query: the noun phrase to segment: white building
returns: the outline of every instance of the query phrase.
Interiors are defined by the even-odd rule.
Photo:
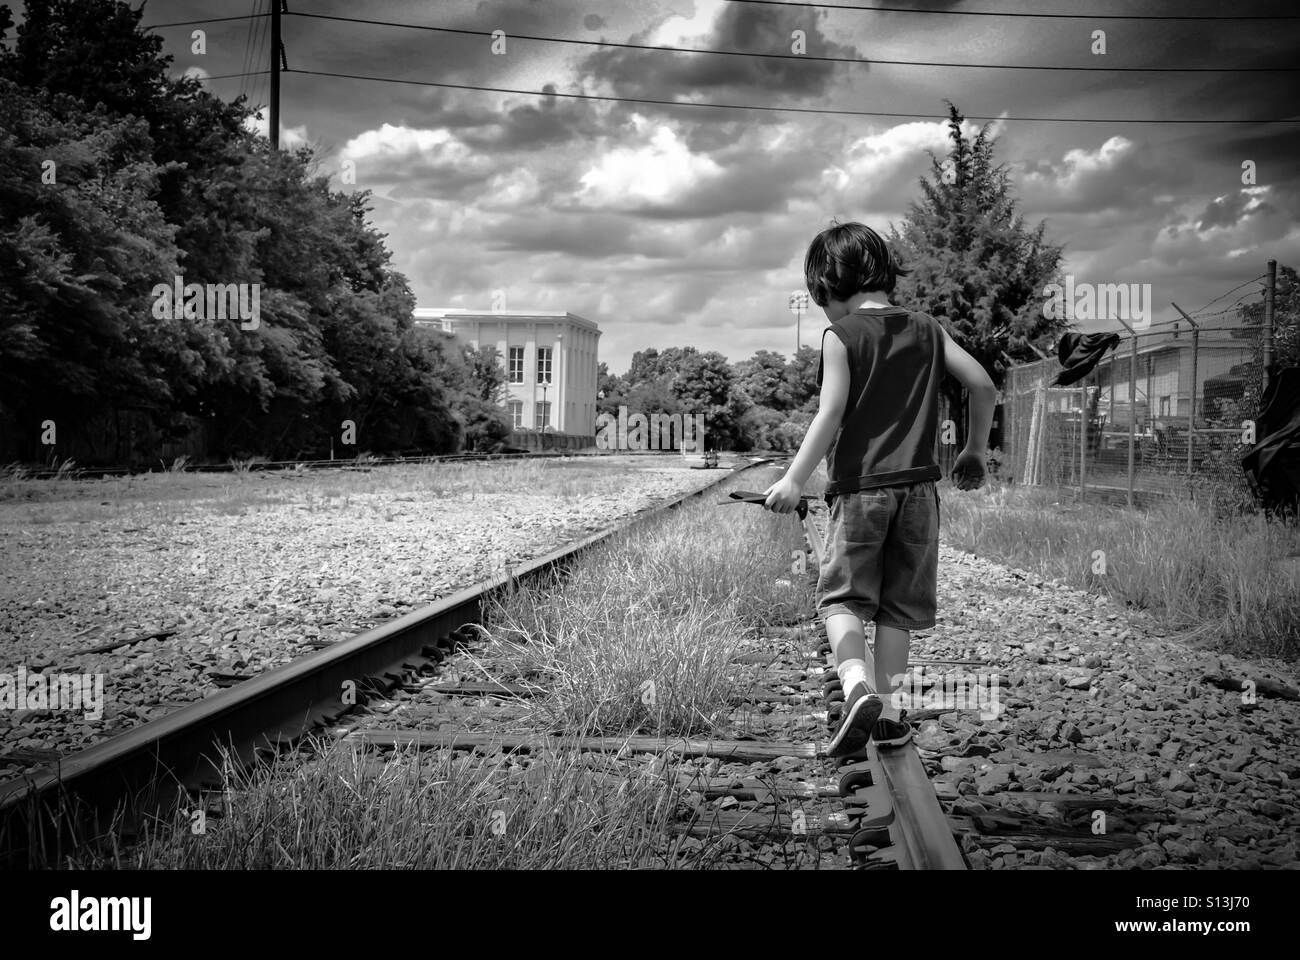
[[[515,442],[531,446],[543,445],[529,442],[529,436],[550,433],[564,436],[564,446],[583,446],[594,443],[597,395],[599,328],[595,323],[569,312],[503,312],[449,308],[417,308],[414,312],[416,327],[427,327],[453,334],[458,340],[476,347],[494,345],[505,367],[507,387],[507,406],[516,431]]]

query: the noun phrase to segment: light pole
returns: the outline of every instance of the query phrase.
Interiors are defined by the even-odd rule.
[[[806,291],[795,291],[790,294],[788,302],[790,310],[796,317],[796,344],[795,357],[797,358],[798,351],[801,347],[801,322],[802,312],[808,308],[809,296]]]

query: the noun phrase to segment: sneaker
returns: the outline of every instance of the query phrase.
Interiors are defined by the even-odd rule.
[[[879,747],[901,747],[910,741],[912,737],[912,730],[910,724],[905,721],[905,714],[898,720],[883,718],[878,719],[873,727],[871,738]]]
[[[882,699],[877,695],[868,691],[865,685],[859,682],[847,696],[841,724],[829,743],[828,756],[837,757],[858,752],[866,746],[884,706]]]

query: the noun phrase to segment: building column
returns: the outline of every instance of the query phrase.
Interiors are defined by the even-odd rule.
[[[555,428],[558,433],[567,433],[567,420],[565,406],[567,392],[564,388],[563,364],[564,348],[564,332],[565,328],[561,323],[555,337],[553,349],[552,379],[556,389],[556,405],[557,415],[555,419]]]
[[[534,429],[539,400],[538,391],[539,386],[537,374],[538,348],[536,322],[529,322],[529,341],[532,351],[531,357],[525,349],[525,384],[530,386],[529,392],[531,400],[528,408],[525,412],[525,423],[528,429]]]

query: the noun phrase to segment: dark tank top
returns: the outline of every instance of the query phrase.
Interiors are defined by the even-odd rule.
[[[826,495],[940,479],[942,475],[937,458],[939,387],[945,372],[942,328],[932,316],[898,307],[860,309],[828,327],[846,347],[850,372],[850,386],[841,426],[827,455],[828,482]],[[819,360],[816,383],[820,388],[824,372]]]

